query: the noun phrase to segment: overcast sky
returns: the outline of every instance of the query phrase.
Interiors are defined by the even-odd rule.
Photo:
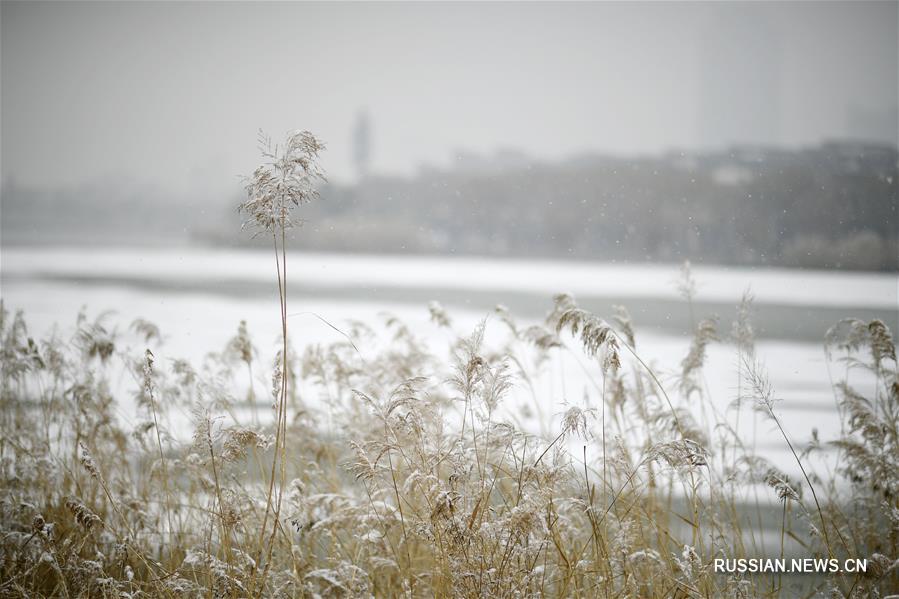
[[[532,3],[396,4],[374,3],[2,3],[2,175],[20,185],[67,186],[118,176],[172,190],[218,193],[235,185],[234,175],[251,171],[256,162],[255,131],[261,127],[278,137],[291,128],[310,129],[330,143],[324,165],[335,180],[353,178],[351,131],[358,111],[368,109],[372,125],[372,171],[410,173],[423,164],[446,165],[457,148],[486,153],[509,147],[549,160],[589,151],[636,153],[714,146],[740,141],[796,145],[849,136],[897,140],[898,3],[861,3]]]

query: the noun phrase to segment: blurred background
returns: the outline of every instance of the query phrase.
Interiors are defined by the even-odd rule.
[[[385,309],[404,316],[426,334],[428,300],[446,303],[463,331],[502,302],[524,318],[541,319],[554,293],[570,290],[587,308],[607,316],[618,303],[630,308],[649,357],[676,371],[699,317],[717,314],[724,343],[744,291],[755,294],[754,323],[775,384],[790,398],[805,429],[812,409],[832,416],[821,342],[827,327],[843,317],[880,318],[896,331],[899,262],[897,192],[899,10],[897,2],[305,3],[32,3],[2,2],[2,258],[2,298],[41,331],[73,321],[78,310],[116,310],[124,322],[138,315],[156,321],[180,352],[199,355],[226,342],[243,318],[264,342],[274,341],[278,325],[270,241],[240,230],[241,177],[258,165],[257,130],[279,139],[290,129],[309,129],[329,144],[322,163],[330,176],[319,201],[300,209],[307,225],[293,232],[290,287],[300,344],[336,334],[307,313],[314,311],[335,322],[372,319]],[[726,404],[732,397],[734,358],[729,348],[713,349],[710,386]],[[684,261],[691,261],[696,295],[685,303],[675,282]]]
[[[292,247],[321,251],[477,255],[639,262],[682,262],[897,271],[897,233],[897,2],[892,2],[471,4],[415,3],[2,3],[2,232],[4,245],[109,244],[236,246],[253,242],[236,231],[241,175],[251,173],[258,161],[256,134],[260,127],[277,140],[289,129],[307,128],[330,144],[323,161],[331,182],[322,190],[322,201],[303,210],[309,225],[297,235]]]

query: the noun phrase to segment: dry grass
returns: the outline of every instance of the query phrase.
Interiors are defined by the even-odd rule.
[[[484,326],[453,341],[450,362],[431,351],[400,322],[390,317],[379,330],[354,322],[345,341],[308,347],[274,368],[262,366],[245,324],[231,344],[196,370],[182,361],[154,362],[150,352],[131,356],[106,324],[81,320],[73,340],[29,338],[23,315],[2,315],[2,584],[2,596],[222,596],[401,596],[714,597],[795,596],[793,583],[775,575],[735,577],[711,572],[715,557],[779,556],[783,540],[802,556],[867,557],[877,563],[866,576],[807,577],[801,584],[837,596],[873,596],[899,585],[895,563],[899,535],[897,417],[899,394],[891,337],[881,322],[844,324],[829,337],[831,352],[843,352],[850,369],[864,368],[878,380],[875,394],[867,398],[843,381],[834,388],[844,416],[844,434],[832,443],[841,452],[840,469],[830,477],[814,471],[807,456],[828,444],[823,440],[794,455],[806,476],[796,480],[757,457],[726,421],[696,422],[687,402],[708,401],[695,385],[669,397],[653,374],[630,353],[633,332],[606,324],[563,295],[545,323],[519,326],[505,309],[493,326],[507,333],[505,344],[490,350],[483,342]],[[565,352],[575,351],[572,341],[585,346],[595,387],[552,418],[554,430],[543,436],[526,432],[508,398],[527,392],[527,379]],[[742,389],[777,424],[773,391],[756,362],[744,361]],[[126,371],[133,373],[137,425],[124,427],[113,381]],[[261,408],[246,384],[246,369],[275,371],[272,408]],[[757,537],[774,504],[783,511],[775,549]],[[194,415],[192,440],[170,432],[163,425],[188,406]],[[310,403],[294,392],[281,407],[284,378],[321,395]],[[276,423],[283,409],[284,486],[280,482]],[[450,327],[451,317],[438,304],[429,306],[438,326]],[[362,360],[355,347],[383,349]],[[267,489],[283,496],[280,513]],[[698,339],[687,360],[696,359]]]

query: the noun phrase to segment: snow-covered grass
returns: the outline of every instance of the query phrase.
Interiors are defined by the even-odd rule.
[[[623,310],[606,321],[579,308],[571,296],[559,296],[544,320],[519,320],[501,307],[480,320],[431,303],[409,321],[388,311],[404,307],[327,304],[308,306],[329,315],[328,323],[309,313],[291,317],[292,348],[288,353],[283,503],[270,552],[264,534],[273,524],[265,515],[267,490],[280,479],[272,470],[280,365],[274,343],[256,347],[259,337],[275,341],[275,326],[259,336],[252,325],[264,317],[249,309],[247,327],[221,317],[253,302],[191,295],[173,310],[125,291],[93,290],[101,298],[120,300],[120,314],[81,316],[73,326],[33,337],[23,317],[5,313],[2,323],[2,591],[9,596],[414,596],[705,597],[794,596],[801,590],[861,596],[896,587],[899,386],[891,337],[878,322],[842,322],[828,338],[827,367],[801,370],[782,394],[767,376],[768,369],[787,377],[798,365],[794,344],[756,342],[748,303],[735,326],[701,319],[691,340],[639,334]],[[713,558],[780,555],[800,557],[867,557],[871,563],[868,576],[732,576],[712,572]],[[830,410],[789,409],[811,389],[829,392]],[[125,317],[140,309],[168,318],[169,328]],[[198,349],[208,337],[210,354],[188,349],[190,360],[179,359],[181,344]],[[200,325],[192,321],[204,305],[208,313]]]

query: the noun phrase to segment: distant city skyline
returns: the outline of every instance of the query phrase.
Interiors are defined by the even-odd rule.
[[[260,127],[277,139],[288,129],[308,127],[330,144],[323,161],[333,181],[350,181],[360,173],[412,174],[424,165],[448,166],[460,155],[526,154],[538,160],[558,160],[581,153],[646,154],[681,148],[701,150],[745,142],[799,147],[837,138],[863,138],[895,144],[899,135],[897,2],[703,3],[361,3],[2,3],[1,103],[2,177],[25,186],[78,186],[105,180],[124,180],[161,189],[215,195],[237,187],[235,175],[251,171],[257,162],[256,131]]]

